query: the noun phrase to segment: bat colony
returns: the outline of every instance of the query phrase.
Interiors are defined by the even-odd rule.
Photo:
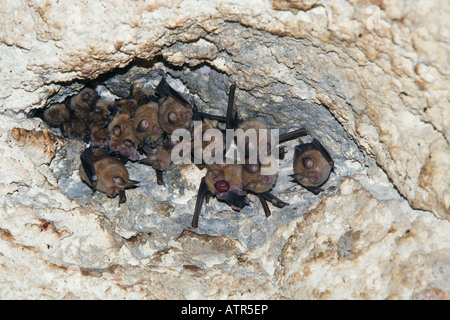
[[[235,85],[231,85],[229,94],[228,105],[224,116],[217,116],[199,112],[194,104],[190,103],[167,83],[165,73],[152,94],[142,89],[133,89],[130,97],[112,102],[101,100],[94,89],[86,87],[78,94],[68,99],[62,104],[54,104],[33,114],[43,119],[49,126],[60,128],[63,135],[69,138],[82,140],[91,145],[80,154],[81,163],[79,169],[80,178],[94,191],[99,191],[111,198],[119,197],[119,205],[127,200],[125,191],[130,188],[135,188],[139,182],[131,179],[125,166],[128,161],[137,162],[150,166],[155,170],[158,184],[165,185],[163,173],[176,165],[173,156],[183,149],[184,161],[187,157],[201,169],[207,169],[199,187],[191,226],[197,228],[203,202],[213,196],[229,205],[233,210],[238,211],[250,204],[248,194],[252,193],[259,199],[267,217],[271,215],[268,203],[280,208],[288,205],[270,192],[275,185],[278,177],[277,170],[268,170],[277,159],[283,159],[288,149],[280,143],[299,138],[300,143],[295,149],[292,178],[299,184],[316,195],[322,191],[321,186],[327,181],[334,166],[331,156],[318,140],[314,138],[311,143],[303,143],[300,138],[308,134],[307,130],[303,128],[279,135],[275,141],[264,122],[255,118],[243,120],[238,118],[234,105]],[[226,156],[231,144],[224,139],[230,131],[240,133],[234,135],[234,141],[242,160],[237,163]],[[207,153],[217,161],[205,161]],[[189,135],[176,135],[181,129],[185,130]]]

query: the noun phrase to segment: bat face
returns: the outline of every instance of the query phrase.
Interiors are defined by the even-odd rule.
[[[121,155],[127,157],[131,160],[135,160],[139,159],[139,154],[137,148],[139,143],[138,139],[134,135],[132,125],[132,121],[129,115],[125,114],[119,113],[113,119],[107,128],[108,132],[109,142],[109,147],[112,151],[116,151]]]
[[[89,121],[92,123],[105,123],[106,120],[111,113],[111,108],[113,107],[113,103],[103,100],[98,100],[95,104],[92,110],[89,115]]]
[[[269,190],[273,188],[277,181],[278,176],[277,172],[270,174],[263,174],[262,169],[266,168],[266,169],[270,168],[270,164],[274,162],[270,162],[267,164],[260,165],[260,169],[255,172],[249,172],[244,165],[242,172],[242,181],[244,185],[244,190],[246,190],[256,194],[268,192]],[[275,161],[275,157],[271,156],[271,161]]]
[[[167,134],[171,134],[174,130],[182,128],[187,129],[190,127],[191,122],[193,114],[193,110],[181,103],[177,100],[170,96],[168,96],[159,100],[158,117],[158,122],[160,126]]]
[[[242,170],[242,165],[234,164],[220,165],[214,164],[208,167],[208,171],[205,177],[205,180],[208,190],[218,199],[225,202],[232,207],[233,210],[238,211],[250,203],[243,185],[241,176]]]
[[[98,150],[93,150],[93,155],[91,159],[97,178],[95,187],[92,185],[91,180],[82,163],[79,168],[80,178],[92,188],[106,194],[109,198],[115,198],[118,194],[121,198],[119,203],[122,203],[126,200],[124,192],[127,189],[135,186],[138,182],[130,179],[127,170],[122,162],[115,158],[105,154]]]
[[[75,117],[82,119],[88,119],[89,113],[92,109],[99,97],[97,93],[94,89],[86,87],[78,94],[71,98],[70,103],[70,108],[73,112]]]
[[[60,127],[64,123],[70,120],[70,113],[69,111],[64,103],[60,104],[54,104],[47,108],[43,113],[43,119],[49,126],[54,127]]]
[[[314,139],[313,143],[303,144],[296,147],[296,152],[294,156],[294,173],[292,176],[297,182],[315,194],[318,194],[322,189],[318,188],[327,181],[334,166],[334,162],[328,152],[323,147],[317,139]]]
[[[139,141],[147,143],[153,143],[159,140],[163,134],[163,130],[160,126],[158,122],[158,103],[154,102],[151,102],[147,104],[141,105],[135,110],[132,123],[133,129],[134,134]]]

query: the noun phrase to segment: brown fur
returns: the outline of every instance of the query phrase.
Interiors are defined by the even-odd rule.
[[[113,151],[117,151],[122,155],[130,158],[130,160],[136,160],[140,157],[137,151],[139,141],[134,134],[132,125],[132,121],[129,115],[124,113],[118,113],[107,127],[108,132],[109,144],[109,148]]]
[[[277,181],[278,175],[277,173],[270,175],[263,175],[259,169],[257,172],[250,172],[244,169],[242,172],[242,181],[244,185],[244,189],[251,192],[256,193],[256,194],[266,192],[273,188]],[[270,168],[270,163],[266,165],[266,164],[261,165],[261,168]],[[275,161],[275,157],[271,156],[271,161]]]
[[[318,187],[324,183],[325,183],[329,176],[332,169],[332,167],[328,161],[324,158],[320,152],[313,147],[308,147],[295,159],[294,166],[294,174],[292,175],[297,182],[303,186],[308,187]],[[309,159],[312,159],[314,165],[310,168],[306,168],[304,165],[304,161],[309,161]]]
[[[151,102],[147,104],[141,105],[135,110],[132,123],[133,129],[134,134],[140,142],[155,142],[161,139],[163,131],[158,122],[158,103],[154,102]]]
[[[168,96],[159,100],[159,104],[158,113],[158,121],[161,127],[167,134],[171,134],[174,130],[182,128],[186,129],[190,129],[193,114],[193,110],[186,107],[173,98]],[[172,114],[173,116],[172,122],[169,120]]]
[[[71,139],[84,140],[89,136],[89,130],[88,125],[86,119],[75,118],[70,121],[63,124],[63,129],[65,133],[66,136]]]
[[[106,120],[111,112],[108,108],[112,106],[112,103],[104,100],[98,100],[93,109],[90,113],[89,119],[90,141],[96,146],[101,146],[105,144],[108,139],[107,124]]]
[[[94,89],[86,87],[79,93],[71,98],[69,106],[73,113],[75,118],[82,119],[88,119],[89,114],[99,97],[97,93]]]
[[[162,146],[158,146],[153,154],[147,154],[147,159],[141,162],[152,166],[155,170],[164,171],[169,170],[171,167],[172,162],[171,159],[171,151],[167,149]]]
[[[249,155],[253,153],[257,153],[257,162],[259,163],[263,161],[267,155],[271,155],[271,149],[270,132],[267,127],[265,123],[261,120],[252,118],[253,119],[246,120],[239,124],[238,128],[246,132],[251,129],[254,129],[256,133],[256,141],[250,142],[247,137],[245,143],[245,148],[243,149],[239,146],[239,150],[243,155],[245,151],[245,169],[250,172],[254,173],[256,172],[255,167],[256,163],[250,163]],[[259,148],[259,142],[261,138],[261,143],[266,144],[267,146],[265,154]],[[267,129],[267,135],[262,136],[260,131],[258,131],[262,129]]]
[[[136,101],[133,99],[121,99],[115,101],[114,106],[118,108],[119,113],[129,114],[131,117],[138,105]]]
[[[62,125],[66,122],[70,120],[70,113],[68,109],[64,103],[60,104],[54,104],[47,108],[43,113],[43,118],[44,120],[49,126],[54,127],[59,127]]]
[[[129,174],[122,162],[115,158],[105,154],[98,150],[94,150],[93,161],[98,181],[95,190],[105,193],[109,197],[113,198],[118,195],[120,191],[127,189],[138,183],[138,182],[130,179]],[[81,179],[85,182],[92,188],[86,173],[82,165],[80,165],[79,170]]]

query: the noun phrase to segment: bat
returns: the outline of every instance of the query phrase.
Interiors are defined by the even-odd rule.
[[[155,93],[158,98],[158,122],[160,126],[166,134],[171,134],[174,130],[182,128],[186,129],[190,128],[194,110],[190,103],[167,83],[165,73],[155,90]]]
[[[227,165],[225,160],[223,164],[214,163],[206,165],[207,171],[206,175],[202,179],[198,190],[193,219],[191,224],[193,228],[197,228],[202,206],[205,198],[209,198],[212,194],[219,200],[227,203],[233,210],[238,211],[250,203],[242,181],[242,165],[233,163]],[[226,129],[231,129],[235,127],[235,119],[233,110],[234,102],[234,93],[237,86],[231,85],[228,102],[227,115],[225,121],[226,125]],[[207,120],[202,123],[202,134],[213,125]],[[201,146],[203,150],[204,145]]]
[[[148,103],[140,106],[133,112],[133,128],[135,135],[141,143],[143,152],[147,154],[147,158],[139,162],[153,167],[157,176],[157,183],[161,185],[165,185],[163,178],[163,172],[172,167],[171,150],[179,141],[172,140],[170,136],[176,129],[190,129],[194,110],[189,102],[168,84],[166,80],[166,74],[162,72],[162,78],[155,90],[155,93],[150,97],[144,92],[138,90],[135,94],[139,101],[152,100]],[[153,101],[157,101],[156,105]]]
[[[334,166],[334,161],[328,152],[317,139],[313,139],[312,143],[301,144],[295,147],[294,162],[293,169],[295,173],[291,175],[295,180],[295,181],[316,195],[323,191],[320,187],[327,181]]]
[[[95,90],[88,87],[83,88],[78,94],[70,98],[69,107],[72,111],[75,118],[82,119],[88,119],[89,114],[95,104],[99,98],[99,96]]]
[[[172,168],[171,149],[166,149],[163,145],[159,145],[155,148],[151,149],[143,149],[148,151],[146,152],[147,158],[139,161],[139,163],[148,165],[153,167],[156,173],[157,179],[157,183],[160,185],[165,185],[163,177],[163,172]]]
[[[108,142],[108,146],[110,151],[118,153],[120,156],[125,157],[131,161],[135,161],[139,159],[139,154],[138,150],[139,140],[134,136],[132,121],[129,114],[123,113],[118,112],[113,118],[111,122],[107,125]]]
[[[129,174],[123,163],[119,160],[104,153],[99,150],[89,147],[83,151],[83,152],[80,156],[81,163],[79,167],[79,173],[82,181],[86,183],[93,191],[97,190],[107,195],[107,197],[114,198],[119,195],[119,206],[126,201],[126,197],[125,190],[136,186],[140,182],[129,179]]]
[[[112,120],[114,116],[114,112],[118,112],[114,108],[112,103],[108,101],[103,100],[99,100],[95,105],[89,116],[89,121],[90,141],[96,146],[103,148],[105,148],[108,141],[108,135],[107,126]]]
[[[153,97],[153,95],[149,90],[142,88],[136,88],[133,84],[130,96],[132,97],[132,99],[136,101],[137,105],[138,106],[149,103],[149,102],[157,100]]]
[[[132,116],[132,122],[133,132],[136,138],[140,141],[140,145],[146,145],[147,147],[154,148],[158,145],[162,143],[162,136],[164,132],[160,126],[158,120],[158,103],[152,101],[148,103],[138,106],[135,110]]]
[[[244,164],[243,166],[242,175],[242,181],[245,190],[256,194],[268,192],[269,190],[273,188],[277,181],[278,176],[278,172],[274,172],[271,174],[263,174],[262,170],[265,168],[269,169],[271,165],[275,163],[276,160],[274,156],[269,156],[270,161],[266,164],[262,164],[257,170],[249,171]]]
[[[77,94],[69,99],[66,103],[70,112],[70,117],[69,121],[64,122],[61,127],[64,135],[69,138],[87,141],[89,140],[89,117],[92,109],[97,101],[99,96],[95,90],[88,87],[86,87]]]
[[[70,110],[65,103],[61,103],[59,104],[54,104],[45,109],[42,113],[41,117],[50,127],[54,127],[56,128],[60,127],[66,122],[70,121],[71,117],[71,112]]]
[[[227,164],[223,165],[213,164],[207,166],[208,168],[206,175],[202,178],[197,195],[196,205],[195,206],[193,219],[191,224],[193,228],[197,228],[203,202],[205,198],[211,195],[215,196],[219,200],[227,203],[233,210],[238,211],[250,203],[247,193],[244,189],[241,178],[242,166],[238,164]]]
[[[235,87],[231,87],[227,112],[227,128],[239,128],[246,132],[249,130],[255,130],[256,136],[256,140],[246,140],[243,148],[238,146],[238,148],[245,160],[241,176],[245,191],[257,195],[263,207],[266,217],[272,215],[267,204],[268,199],[274,205],[281,208],[289,204],[282,201],[269,192],[276,184],[278,177],[278,172],[268,171],[262,171],[265,169],[270,169],[272,165],[276,164],[276,160],[273,154],[274,148],[279,148],[278,153],[279,159],[283,159],[286,152],[286,147],[277,145],[273,145],[269,131],[266,124],[262,120],[254,118],[242,121],[238,119],[233,109],[235,104],[233,103]],[[306,129],[302,128],[287,133],[281,134],[278,140],[279,144],[308,134]],[[257,156],[251,163],[249,157],[252,153]],[[264,144],[266,148],[265,153],[260,149]]]

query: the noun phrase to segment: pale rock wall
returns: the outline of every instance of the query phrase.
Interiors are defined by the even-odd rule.
[[[6,298],[144,298],[321,299],[448,298],[450,267],[450,195],[449,98],[450,7],[446,1],[420,1],[404,3],[396,1],[163,1],[58,1],[11,1],[0,9],[0,152],[2,156],[0,187],[0,296]],[[132,166],[131,174],[148,180],[142,187],[128,193],[129,200],[123,207],[83,188],[77,174],[77,153],[84,145],[59,139],[36,119],[28,119],[23,112],[44,105],[55,92],[66,93],[80,88],[82,80],[93,79],[111,70],[129,65],[136,58],[152,61],[159,54],[171,69],[206,106],[224,105],[226,92],[211,96],[206,84],[192,82],[202,78],[204,68],[220,72],[225,79],[213,88],[236,82],[244,115],[256,111],[289,129],[298,121],[324,138],[337,160],[336,174],[331,177],[326,194],[314,198],[295,185],[276,191],[292,203],[287,210],[274,210],[271,218],[265,219],[256,204],[240,218],[220,205],[208,205],[211,213],[203,215],[199,231],[188,228],[200,172],[188,167],[172,174],[181,175],[184,187],[153,191],[151,172]],[[325,117],[326,107],[342,127]],[[271,115],[276,104],[287,107]],[[313,123],[318,114],[325,118]]]

